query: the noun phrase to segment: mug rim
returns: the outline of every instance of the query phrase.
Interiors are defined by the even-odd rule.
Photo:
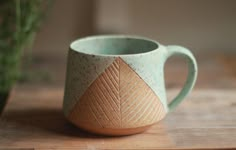
[[[86,55],[99,56],[111,57],[128,56],[133,56],[144,55],[152,53],[160,49],[161,45],[160,43],[156,41],[149,38],[135,35],[111,35],[107,34],[109,35],[96,35],[88,36],[76,39],[77,40],[72,41],[69,47],[69,48],[75,52]],[[149,42],[150,42],[156,45],[156,48],[154,49],[149,50],[145,52],[138,53],[126,54],[107,54],[91,53],[87,53],[78,49],[75,48],[75,44],[76,45],[80,42],[84,42],[89,40],[106,39],[118,39],[116,38],[121,39],[126,39],[139,40],[143,40]]]

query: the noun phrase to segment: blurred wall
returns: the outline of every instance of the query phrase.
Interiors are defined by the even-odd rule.
[[[37,36],[34,46],[34,53],[37,55],[49,56],[65,58],[70,42],[76,38],[92,34],[116,33],[127,34],[133,34],[145,36],[155,39],[164,44],[178,44],[186,46],[195,51],[213,50],[230,51],[236,50],[236,0],[70,0],[66,1],[62,0],[54,0],[53,6],[49,14]]]
[[[70,42],[76,39],[76,38],[85,36],[94,33],[94,0],[67,0],[69,1],[61,0],[54,0],[52,7],[48,13],[47,17],[44,21],[39,32],[37,34],[36,39],[34,45],[34,54],[38,56],[43,56],[54,57],[52,58],[58,57],[64,59],[66,58],[66,56]]]
[[[102,33],[108,33],[112,32],[115,33],[136,34],[151,37],[165,44],[178,44],[186,46],[196,51],[201,50],[211,50],[232,51],[236,50],[236,0],[121,0],[117,1],[113,0],[98,0],[96,10],[96,29]]]

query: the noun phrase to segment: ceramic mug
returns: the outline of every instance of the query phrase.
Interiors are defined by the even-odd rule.
[[[98,134],[113,135],[126,135],[138,133],[144,131],[154,124],[164,118],[166,114],[174,109],[185,97],[191,90],[195,83],[197,75],[197,66],[195,58],[189,50],[180,46],[165,46],[153,40],[146,38],[133,36],[115,35],[106,35],[102,36],[93,36],[75,40],[70,46],[68,55],[66,81],[63,106],[64,113],[67,119],[79,128]],[[166,93],[164,78],[164,65],[167,59],[174,55],[179,55],[188,60],[189,68],[188,77],[182,90],[173,101],[167,104]]]

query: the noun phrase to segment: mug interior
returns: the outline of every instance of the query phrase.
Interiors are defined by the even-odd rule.
[[[92,36],[94,37],[89,37],[81,39],[75,41],[71,44],[70,48],[78,52],[89,54],[98,55],[122,55],[137,54],[149,52],[154,50],[158,48],[158,44],[154,41],[143,38],[122,36]]]

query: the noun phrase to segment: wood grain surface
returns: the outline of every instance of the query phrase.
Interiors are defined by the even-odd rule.
[[[169,149],[179,149],[224,148],[236,148],[236,99],[235,90],[194,90],[192,94],[172,113],[167,115],[165,119],[152,127],[144,133],[130,136],[118,137],[106,137],[89,134],[78,129],[66,121],[62,113],[62,105],[63,89],[54,87],[49,88],[41,87],[16,87],[0,122],[0,148],[23,148],[46,149],[86,149],[90,150],[99,149]],[[179,90],[168,90],[169,97],[173,97]]]
[[[65,61],[55,60],[50,57],[36,58],[37,61],[33,62],[31,70],[36,72],[42,68],[47,71],[53,78],[49,81],[29,81],[15,88],[12,93],[10,100],[4,113],[0,121],[0,150],[71,150],[75,149],[94,150],[101,150],[124,149],[130,150],[139,149],[185,149],[183,150],[193,149],[197,150],[204,149],[212,150],[213,149],[236,149],[236,67],[236,54],[227,54],[223,53],[205,53],[201,55],[196,55],[199,67],[199,74],[195,89],[177,109],[167,116],[161,123],[157,124],[144,133],[130,136],[120,137],[106,137],[89,134],[78,129],[72,125],[63,117],[62,108],[62,104],[65,69]],[[169,90],[167,92],[169,99],[173,98],[180,88],[186,78],[187,66],[183,60],[172,58],[167,61],[165,69],[166,86]]]

